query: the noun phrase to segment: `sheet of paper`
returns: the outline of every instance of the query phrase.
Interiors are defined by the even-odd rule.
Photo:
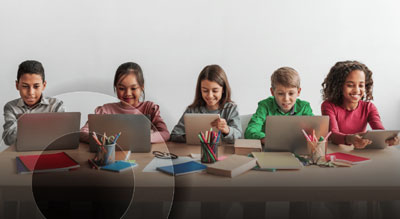
[[[166,166],[192,161],[196,160],[194,159],[189,157],[185,157],[181,156],[176,159],[167,159],[153,158],[153,159],[143,170],[143,172],[158,172],[156,169],[157,167]]]

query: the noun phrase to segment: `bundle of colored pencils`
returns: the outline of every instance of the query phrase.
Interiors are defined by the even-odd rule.
[[[98,144],[100,150],[103,150],[105,153],[104,145],[108,145],[115,144],[120,136],[121,134],[121,132],[115,135],[112,135],[108,137],[107,137],[105,132],[101,138],[101,142],[98,138],[95,132],[94,133],[93,131],[92,136],[95,141],[97,145]]]
[[[209,131],[204,132],[206,133],[200,132],[198,135],[199,138],[201,143],[202,150],[201,157],[201,161],[204,162],[208,163],[215,162],[218,160],[218,155],[217,157],[218,152],[217,143],[218,145],[220,139],[221,131],[215,132],[217,131],[212,131],[212,127]]]

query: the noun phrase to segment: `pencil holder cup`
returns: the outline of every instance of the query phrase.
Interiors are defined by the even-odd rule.
[[[205,143],[201,142],[201,162],[204,163],[213,163],[217,161],[218,161],[218,143]]]
[[[115,144],[110,144],[101,146],[100,145],[97,153],[97,157],[99,161],[100,166],[102,166],[114,163],[115,161],[115,145],[117,144],[113,143]]]
[[[309,154],[309,156],[313,163],[317,163],[319,161],[323,161],[320,159],[325,159],[326,152],[327,148],[327,143],[326,141],[322,141],[318,142],[307,141],[307,146]]]

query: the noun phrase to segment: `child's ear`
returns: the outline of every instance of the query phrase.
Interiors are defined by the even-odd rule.
[[[18,88],[19,83],[17,79],[15,82],[16,82],[16,89],[19,90],[19,86]]]
[[[298,88],[298,94],[299,96],[301,92],[301,88]]]
[[[45,80],[43,83],[43,91],[46,87],[47,82]]]
[[[274,95],[274,91],[272,87],[271,86],[270,91],[272,95],[272,96],[276,96]]]

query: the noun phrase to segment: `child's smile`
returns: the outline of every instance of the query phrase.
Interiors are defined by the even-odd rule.
[[[136,106],[139,104],[139,100],[142,93],[142,87],[141,89],[134,74],[127,74],[124,78],[123,76],[117,86],[117,93],[118,99],[120,99],[123,103],[128,104],[132,106]]]
[[[343,94],[343,106],[347,109],[352,110],[350,109],[354,109],[358,106],[358,102],[363,98],[365,91],[365,74],[363,71],[359,70],[355,70],[351,72],[350,72],[347,77],[344,83],[342,92]]]
[[[221,86],[217,83],[213,81],[206,80],[202,80],[201,83],[201,92],[203,100],[205,101],[209,110],[217,110],[219,107],[219,102],[221,99],[222,95],[223,87]]]

